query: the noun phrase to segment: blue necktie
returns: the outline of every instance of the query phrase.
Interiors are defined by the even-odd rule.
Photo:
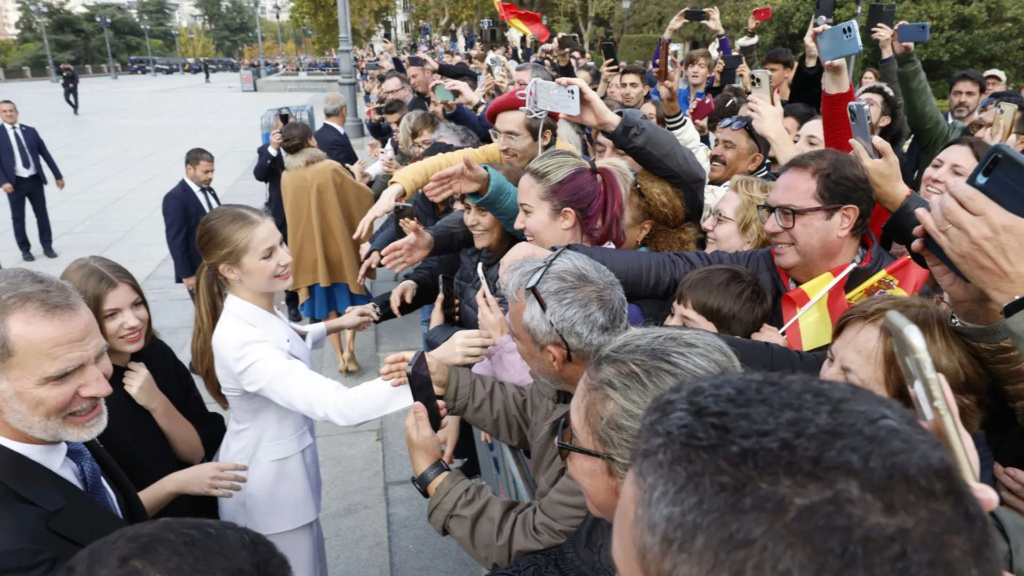
[[[98,464],[84,444],[75,442],[66,442],[67,448],[67,456],[78,468],[84,487],[84,491],[92,498],[112,513],[117,515],[116,509],[111,502],[109,495],[103,483],[101,471]]]
[[[19,153],[21,157],[21,164],[26,169],[30,169],[31,165],[27,149],[21,136],[18,127],[12,127]]]

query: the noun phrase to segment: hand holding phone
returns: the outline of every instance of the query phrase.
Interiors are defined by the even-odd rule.
[[[896,41],[902,43],[918,43],[927,42],[930,38],[930,22],[924,22],[922,23],[912,23],[899,25],[896,30]]]
[[[554,82],[550,82],[538,79],[532,79],[527,90],[527,106],[546,111],[571,116],[576,116],[580,115],[581,96],[579,87],[573,85],[567,86],[562,86]]]
[[[452,91],[448,90],[443,84],[437,84],[434,88],[434,94],[439,102],[450,102],[455,100],[455,97]]]
[[[872,159],[877,159],[880,157],[872,142],[869,111],[868,105],[862,101],[857,101],[848,103],[848,114],[853,138],[859,142],[865,149]]]
[[[278,110],[279,119],[282,125],[282,126],[287,125],[290,119],[291,113],[290,108],[286,107],[283,107]]]
[[[772,11],[771,7],[761,7],[763,8],[758,8],[753,11],[753,16],[756,21],[761,22],[768,20],[772,18]]]
[[[837,25],[821,32],[817,37],[819,56],[823,63],[858,54],[863,50],[858,24],[856,20],[851,20]]]
[[[707,20],[707,12],[703,10],[684,10],[684,18],[689,22],[699,22]]]
[[[767,70],[755,70],[751,72],[751,88],[750,93],[757,96],[767,102],[774,105],[774,91],[771,82],[771,72]]]
[[[669,39],[662,37],[659,40],[660,45],[659,60],[657,75],[657,79],[659,83],[664,83],[668,77],[669,67],[668,61],[670,48],[669,43],[670,45]]]
[[[423,350],[418,350],[406,369],[407,378],[414,401],[422,403],[426,409],[431,427],[436,432],[440,430],[442,418],[438,406],[437,399],[429,369],[427,358]]]

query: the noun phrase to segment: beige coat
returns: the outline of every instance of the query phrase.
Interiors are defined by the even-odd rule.
[[[353,294],[365,294],[365,289],[356,283],[359,269],[358,241],[352,240],[352,236],[362,217],[369,211],[374,202],[372,190],[357,181],[339,164],[314,146],[287,156],[285,160],[285,171],[281,179],[282,198],[288,224],[288,244],[294,259],[292,266],[294,285],[302,303],[309,298],[309,286],[316,284],[326,287],[336,283],[346,283]]]

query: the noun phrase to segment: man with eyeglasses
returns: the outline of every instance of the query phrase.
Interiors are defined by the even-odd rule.
[[[435,393],[445,400],[449,414],[458,415],[503,443],[531,452],[531,473],[536,484],[535,501],[517,502],[500,499],[485,485],[476,483],[443,464],[441,445],[428,422],[423,405],[415,405],[406,422],[406,434],[415,485],[429,500],[428,522],[441,534],[450,536],[478,562],[489,570],[510,564],[514,559],[559,545],[573,534],[587,515],[586,499],[578,484],[567,474],[555,443],[558,423],[568,413],[571,397],[590,360],[601,348],[628,329],[627,302],[618,281],[607,269],[567,249],[543,259],[523,259],[509,265],[501,284],[509,302],[508,329],[519,353],[530,368],[534,381],[530,386],[520,387],[471,372],[467,367],[448,367],[427,355]],[[405,377],[405,368],[414,353],[406,352],[388,357],[381,373],[385,379]]]
[[[429,101],[419,97],[414,94],[409,78],[403,74],[396,72],[389,72],[378,93],[378,104],[385,104],[396,99],[405,103],[408,111],[420,110],[429,112]],[[380,114],[380,107],[371,108],[372,116],[366,123],[368,131],[372,137],[384,143],[396,133]]]
[[[822,149],[795,156],[782,170],[766,202],[757,211],[772,245],[768,248],[729,253],[721,251],[711,252],[641,253],[577,246],[572,247],[606,266],[620,279],[631,301],[646,299],[671,300],[680,281],[690,271],[714,264],[729,264],[744,267],[754,273],[773,299],[773,310],[768,323],[776,327],[783,327],[782,296],[821,275],[852,263],[856,265],[847,276],[844,284],[848,292],[853,291],[894,261],[893,257],[880,247],[868,228],[869,220],[875,205],[874,194],[865,169],[854,157],[835,150]]]

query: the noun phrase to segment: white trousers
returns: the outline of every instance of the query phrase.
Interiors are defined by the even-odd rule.
[[[328,576],[328,572],[324,538],[320,521],[318,520],[288,531],[265,535],[287,558],[291,566],[294,576]]]

